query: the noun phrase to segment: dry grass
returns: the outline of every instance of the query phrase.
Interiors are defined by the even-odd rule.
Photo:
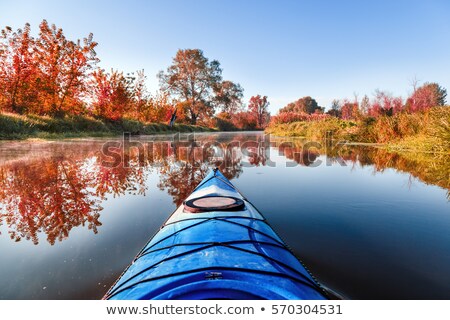
[[[405,151],[419,151],[443,153],[450,153],[450,107],[446,107],[435,107],[426,112],[410,114],[406,113],[400,113],[393,116],[382,116],[378,118],[367,118],[356,121],[343,120],[334,118],[318,121],[307,121],[273,125],[268,128],[265,132],[280,136],[301,136],[308,139],[321,140],[327,138],[327,132],[332,132],[334,139],[345,140],[355,142],[378,143],[382,143],[392,150]]]

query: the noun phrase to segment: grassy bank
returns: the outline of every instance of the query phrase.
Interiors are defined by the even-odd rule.
[[[315,121],[305,121],[282,124],[275,124],[268,127],[265,132],[279,136],[299,136],[314,140],[321,140],[326,138],[328,133],[332,133],[333,139],[345,140],[353,142],[378,143],[385,144],[388,149],[399,151],[414,151],[437,152],[448,153],[450,149],[450,107],[435,107],[426,112],[410,114],[406,113],[400,113],[393,116],[382,116],[378,118],[367,118],[359,120],[344,120],[332,117],[323,120]]]
[[[76,137],[94,137],[113,136],[120,135],[124,132],[128,132],[135,134],[149,135],[154,134],[180,132],[199,132],[212,131],[214,130],[206,127],[181,124],[177,124],[172,128],[165,124],[161,123],[151,123],[147,124],[133,120],[124,119],[116,122],[107,122],[85,116],[75,116],[62,118],[62,119],[43,116],[27,115],[20,115],[5,113],[0,113],[0,140],[23,139],[31,138],[54,139]]]

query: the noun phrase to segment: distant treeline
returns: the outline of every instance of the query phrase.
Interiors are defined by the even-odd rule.
[[[239,84],[222,78],[222,70],[217,60],[208,60],[200,49],[186,49],[177,51],[172,64],[166,70],[159,73],[160,87],[156,94],[151,95],[146,86],[146,76],[142,70],[127,74],[117,70],[105,71],[98,66],[99,62],[95,49],[98,45],[91,34],[82,40],[73,41],[66,38],[62,29],[43,20],[39,27],[38,37],[32,37],[30,24],[26,24],[23,29],[14,30],[8,26],[1,30],[0,43],[0,111],[21,114],[30,114],[60,118],[67,116],[83,115],[109,121],[119,121],[126,118],[146,123],[155,122],[165,122],[176,114],[177,122],[222,127],[226,129],[255,129],[265,127],[269,120],[267,97],[259,95],[252,97],[246,107],[243,102],[243,89]]]
[[[319,121],[331,118],[352,121],[370,121],[382,117],[390,117],[400,114],[411,114],[425,112],[435,106],[445,105],[447,90],[436,83],[426,83],[420,86],[414,80],[412,93],[405,101],[385,91],[376,91],[372,100],[366,95],[360,99],[357,95],[352,99],[334,100],[327,112],[311,96],[304,97],[283,107],[276,115],[271,117],[268,111],[269,102],[267,96],[259,95],[252,96],[247,104],[243,101],[243,89],[241,85],[232,81],[223,79],[221,64],[216,60],[208,60],[200,49],[188,49],[178,50],[170,66],[158,73],[159,87],[155,94],[150,94],[146,84],[146,76],[143,70],[127,73],[113,69],[108,72],[99,67],[99,60],[95,50],[98,45],[90,34],[82,40],[73,41],[66,38],[62,29],[42,20],[37,37],[32,36],[30,24],[26,24],[24,28],[15,30],[7,26],[0,33],[0,112],[24,115],[49,116],[54,119],[81,116],[109,122],[137,121],[142,124],[167,122],[170,118],[176,118],[176,122],[217,128],[221,130],[240,130],[265,129],[269,123],[273,126],[298,122]]]
[[[398,150],[407,150],[448,153],[450,149],[450,108],[445,106],[447,93],[446,89],[435,83],[426,83],[419,87],[414,80],[412,93],[405,101],[400,97],[396,97],[385,91],[376,90],[372,100],[366,95],[360,100],[356,94],[353,99],[333,100],[331,106],[327,112],[311,97],[304,97],[280,109],[278,113],[272,117],[266,132],[282,136],[301,136],[311,139],[322,139],[330,137],[356,142],[387,143],[389,147]]]
[[[447,90],[436,83],[426,83],[418,88],[416,80],[413,85],[413,92],[405,101],[400,97],[396,97],[386,91],[376,90],[372,100],[366,94],[360,101],[357,95],[352,99],[333,100],[329,109],[325,114],[324,108],[318,105],[317,101],[309,96],[304,97],[287,105],[279,110],[278,114],[271,118],[271,122],[275,124],[288,123],[300,121],[310,121],[326,119],[331,116],[346,120],[356,120],[369,117],[376,118],[383,116],[392,116],[399,113],[413,113],[426,111],[433,107],[446,105]]]

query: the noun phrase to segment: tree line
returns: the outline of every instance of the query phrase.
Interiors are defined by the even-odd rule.
[[[299,121],[311,121],[324,119],[330,117],[335,117],[347,120],[355,120],[367,118],[377,118],[381,116],[392,116],[400,112],[409,113],[413,113],[426,111],[433,107],[446,105],[447,90],[437,83],[432,83],[426,82],[420,87],[415,79],[413,83],[413,90],[409,97],[404,101],[402,97],[395,96],[386,91],[376,90],[371,100],[366,94],[361,100],[356,93],[353,99],[334,99],[329,109],[326,113],[324,108],[318,105],[317,101],[309,96],[304,97],[287,105],[279,110],[278,114],[272,117],[272,123],[287,123]]]
[[[132,119],[144,122],[165,122],[175,114],[178,122],[211,126],[221,125],[239,129],[249,129],[264,128],[270,119],[267,96],[257,95],[251,98],[247,106],[243,100],[243,89],[241,85],[232,81],[223,79],[220,63],[216,60],[209,60],[200,49],[190,49],[178,50],[170,66],[158,74],[160,86],[156,94],[150,94],[146,84],[146,77],[144,70],[128,73],[113,69],[108,72],[98,66],[100,61],[95,50],[98,44],[90,33],[85,39],[73,41],[66,38],[62,30],[44,20],[40,23],[38,37],[33,37],[28,22],[23,28],[15,30],[7,26],[0,33],[0,111],[21,114],[32,114],[59,117],[79,115],[86,115],[110,121],[119,121],[124,118]]]

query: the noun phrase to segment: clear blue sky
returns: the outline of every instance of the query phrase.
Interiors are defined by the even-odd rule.
[[[405,97],[411,90],[410,82],[415,76],[422,83],[426,81],[438,82],[450,91],[450,1],[299,1],[226,0],[158,1],[36,1],[0,0],[0,26],[22,27],[25,22],[30,22],[35,32],[42,18],[61,27],[70,39],[81,38],[92,32],[99,45],[97,51],[101,67],[107,69],[113,67],[127,72],[144,68],[147,75],[150,90],[154,91],[158,88],[157,72],[166,68],[179,48],[201,48],[208,58],[219,60],[224,70],[223,78],[238,82],[244,87],[246,99],[255,94],[268,95],[272,113],[287,103],[306,95],[316,98],[322,106],[328,107],[333,98],[352,98],[354,93],[371,95],[378,88]]]

